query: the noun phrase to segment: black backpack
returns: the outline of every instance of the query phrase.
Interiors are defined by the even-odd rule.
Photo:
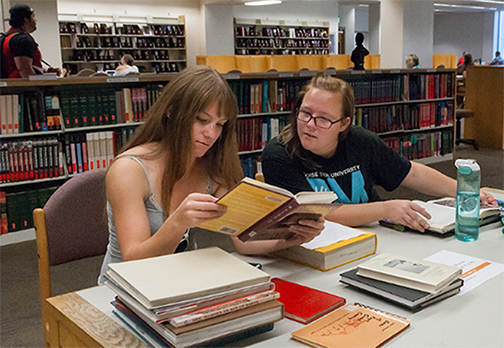
[[[4,41],[10,36],[17,33],[22,32],[21,30],[15,30],[8,33],[0,33],[0,43],[1,55],[0,59],[1,67],[0,78],[4,79],[8,78],[5,66],[4,67],[5,58],[3,50]]]

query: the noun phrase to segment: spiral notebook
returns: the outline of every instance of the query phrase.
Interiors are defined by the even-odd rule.
[[[410,320],[396,315],[357,303],[352,303],[344,306],[299,330],[292,333],[292,338],[308,345],[315,347],[335,348],[346,347],[378,347],[409,327]]]

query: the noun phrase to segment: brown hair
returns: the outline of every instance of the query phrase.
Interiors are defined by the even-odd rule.
[[[122,56],[123,59],[126,64],[132,66],[134,62],[134,60],[133,56],[129,54],[126,54]]]
[[[210,178],[219,184],[231,187],[244,176],[238,155],[235,129],[238,110],[236,98],[227,83],[215,69],[205,66],[198,66],[185,69],[174,77],[165,88],[158,100],[148,111],[145,123],[139,128],[132,139],[125,147],[122,152],[139,145],[158,142],[159,146],[153,157],[164,156],[166,165],[164,170],[162,182],[162,204],[166,213],[169,212],[171,194],[174,185],[185,173],[191,161],[193,148],[193,125],[198,114],[204,111],[216,101],[218,105],[218,113],[224,115],[227,120],[218,139],[202,158],[196,159],[203,162],[207,169]]]
[[[314,77],[302,90],[299,94],[290,115],[290,124],[283,128],[278,138],[280,142],[286,146],[286,150],[291,156],[299,158],[304,164],[310,168],[315,169],[320,166],[308,158],[306,150],[302,146],[298,133],[296,115],[297,117],[297,110],[301,105],[306,94],[310,89],[315,88],[327,91],[335,94],[339,94],[341,98],[341,112],[342,118],[346,117],[350,118],[350,125],[344,131],[339,134],[338,142],[343,139],[350,129],[352,124],[355,111],[355,102],[353,89],[348,82],[328,75]]]

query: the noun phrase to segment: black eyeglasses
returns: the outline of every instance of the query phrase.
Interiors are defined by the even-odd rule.
[[[316,126],[323,129],[327,129],[331,128],[331,126],[343,120],[346,117],[343,117],[335,121],[332,121],[324,117],[315,117],[308,112],[303,110],[297,109],[296,112],[296,118],[301,121],[305,123],[309,123],[311,119],[313,119]]]

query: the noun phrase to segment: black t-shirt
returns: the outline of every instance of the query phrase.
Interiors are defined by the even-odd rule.
[[[25,56],[33,59],[37,48],[37,44],[34,40],[29,34],[22,32],[15,34],[10,38],[9,44],[9,48],[13,57]]]
[[[409,172],[411,164],[383,142],[376,134],[360,127],[352,127],[345,138],[339,141],[335,154],[330,158],[323,158],[308,151],[308,156],[314,159],[321,167],[317,170],[308,169],[298,158],[292,158],[287,152],[284,146],[275,138],[271,140],[263,151],[262,160],[263,171],[266,182],[286,189],[295,194],[301,191],[334,191],[338,196],[338,202],[349,204],[367,203],[380,200],[374,185],[379,185],[389,191],[396,189],[402,182]]]

